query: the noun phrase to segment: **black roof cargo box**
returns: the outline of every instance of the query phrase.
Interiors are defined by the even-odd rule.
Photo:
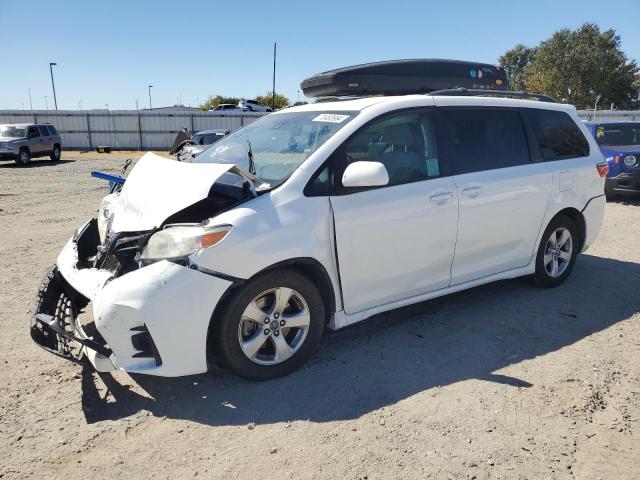
[[[306,97],[339,96],[391,95],[420,94],[438,90],[460,87],[470,89],[508,90],[508,83],[504,69],[490,64],[453,60],[431,59],[410,59],[406,60],[395,60],[371,63],[341,68],[321,73],[305,79],[300,85]]]

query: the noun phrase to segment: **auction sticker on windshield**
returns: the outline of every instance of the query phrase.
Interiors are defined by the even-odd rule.
[[[340,123],[349,118],[349,115],[333,114],[321,114],[311,120],[317,122]]]

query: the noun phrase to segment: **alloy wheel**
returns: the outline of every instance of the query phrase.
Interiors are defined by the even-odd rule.
[[[309,307],[301,294],[293,289],[285,287],[277,287],[262,292],[258,295],[247,305],[240,319],[238,330],[238,338],[243,354],[253,362],[263,365],[273,365],[282,363],[291,357],[302,347],[309,331],[311,319]]]
[[[19,158],[20,162],[22,165],[26,165],[28,164],[30,160],[30,156],[28,152],[26,150],[22,150],[19,154]]]
[[[571,262],[573,250],[573,240],[570,232],[567,228],[561,227],[552,232],[546,244],[544,255],[544,263],[545,269],[548,275],[553,278],[560,277],[566,270]]]

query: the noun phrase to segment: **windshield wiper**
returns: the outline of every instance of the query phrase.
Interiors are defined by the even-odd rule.
[[[251,144],[250,140],[247,139],[248,150],[247,155],[248,153],[248,159],[249,163],[248,167],[249,173],[256,174],[255,164],[254,162]]]

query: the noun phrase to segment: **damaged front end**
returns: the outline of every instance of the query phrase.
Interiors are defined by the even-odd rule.
[[[55,266],[48,272],[38,293],[35,311],[31,321],[31,338],[52,353],[78,361],[84,354],[99,372],[117,369],[172,376],[206,371],[206,352],[176,350],[175,341],[193,342],[197,336],[205,339],[211,312],[231,283],[188,268],[188,258],[150,258],[145,253],[152,237],[178,227],[206,227],[216,215],[251,199],[257,195],[251,181],[233,169],[233,165],[187,165],[146,154],[131,172],[121,191],[104,198],[97,219],[90,220],[77,231],[60,253]],[[180,321],[184,311],[189,311],[197,325],[183,326]],[[174,359],[169,366],[164,364],[164,357]]]
[[[85,354],[99,371],[113,370],[113,351],[99,331],[90,312],[83,311],[107,283],[139,268],[141,263],[136,259],[153,232],[132,232],[110,235],[104,243],[100,243],[97,219],[92,219],[76,232],[59,257],[58,263],[49,270],[38,292],[35,309],[31,324],[31,337],[38,344],[52,353],[74,360],[80,360]],[[158,367],[163,361],[146,329],[137,327],[139,331],[132,335],[132,341],[138,350],[137,356],[153,358]],[[63,274],[70,266],[75,275],[68,275],[78,289]],[[59,265],[64,265],[62,272]]]

